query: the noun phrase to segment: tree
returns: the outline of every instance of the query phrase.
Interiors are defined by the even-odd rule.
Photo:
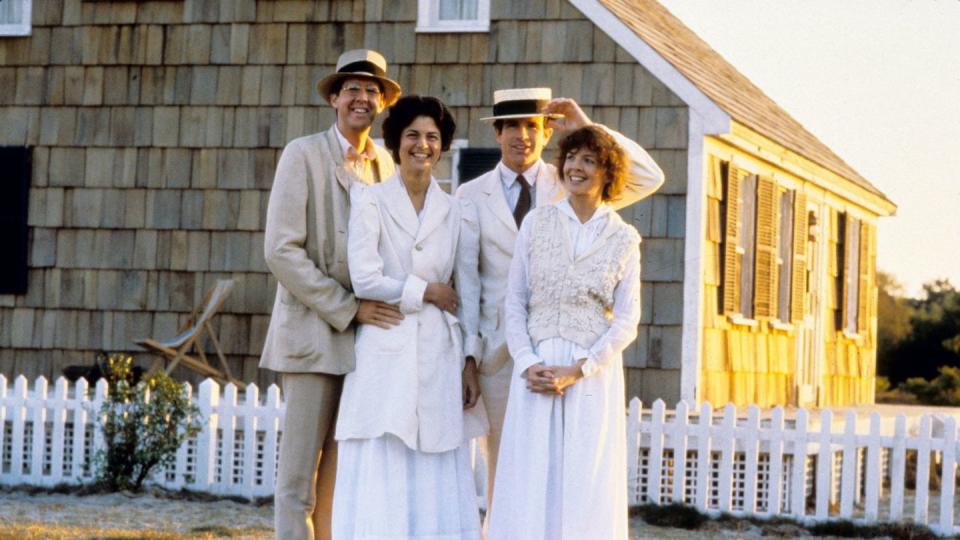
[[[878,332],[877,370],[880,375],[889,375],[896,360],[897,349],[911,331],[911,319],[913,310],[903,292],[903,287],[892,275],[882,271],[877,271],[878,299]]]
[[[924,295],[919,299],[908,300],[912,313],[910,320],[910,333],[893,347],[885,361],[884,367],[892,382],[902,382],[911,377],[919,377],[930,379],[937,376],[942,366],[960,367],[960,302],[960,292],[947,280],[937,280],[923,285]]]

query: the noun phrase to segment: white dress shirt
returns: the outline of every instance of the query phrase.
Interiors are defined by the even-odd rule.
[[[499,176],[503,189],[504,194],[511,212],[515,209],[521,192],[521,187],[517,181],[518,174],[510,169],[500,161],[497,166]],[[536,184],[537,178],[543,169],[544,164],[542,160],[537,160],[533,165],[522,173],[524,179],[530,187],[531,203],[530,209],[536,207]]]

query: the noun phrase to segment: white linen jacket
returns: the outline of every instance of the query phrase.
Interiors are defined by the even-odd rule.
[[[504,298],[507,287],[509,270],[518,231],[513,215],[504,195],[498,167],[460,186],[457,191],[457,197],[473,201],[476,205],[480,228],[480,252],[479,257],[481,288],[479,305],[480,313],[479,333],[480,343],[474,348],[480,352],[476,357],[480,373],[490,375],[498,372],[510,357],[504,334],[505,325]],[[601,126],[614,137],[625,151],[629,162],[629,172],[624,192],[619,200],[610,202],[613,209],[620,209],[633,204],[655,192],[664,182],[664,173],[652,158],[640,145],[611,129]],[[560,202],[567,195],[555,166],[541,163],[541,171],[536,180],[536,208]]]
[[[359,325],[356,338],[357,368],[345,378],[336,433],[337,440],[376,438],[388,432],[398,437],[411,449],[427,452],[442,452],[457,448],[465,439],[485,433],[485,416],[465,432],[462,402],[461,376],[464,363],[463,341],[478,332],[479,283],[477,258],[479,229],[474,204],[450,197],[432,180],[427,193],[421,222],[416,215],[400,176],[396,174],[382,184],[354,187],[351,193],[352,203],[348,240],[348,261],[355,295],[398,305],[406,317],[400,324],[385,330],[372,325]],[[422,300],[428,282],[447,283],[453,278],[461,300],[457,318]]]

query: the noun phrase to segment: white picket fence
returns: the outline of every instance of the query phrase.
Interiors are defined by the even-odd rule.
[[[956,420],[951,416],[921,415],[915,434],[902,412],[889,421],[877,413],[864,417],[850,412],[838,420],[829,409],[812,416],[804,408],[787,413],[780,407],[764,411],[752,405],[743,416],[730,404],[717,417],[709,403],[692,412],[684,401],[669,411],[659,399],[649,410],[634,398],[628,407],[628,482],[631,504],[684,502],[710,514],[728,513],[764,517],[783,515],[807,522],[843,518],[865,523],[911,519],[944,534],[960,534],[956,493],[958,441]],[[200,384],[194,399],[203,416],[202,431],[179,448],[174,465],[156,473],[153,483],[172,489],[180,488],[249,498],[272,495],[284,408],[278,387],[271,385],[262,401],[257,386],[250,384],[241,392],[229,383],[221,393],[219,384],[209,379]],[[95,421],[109,388],[102,379],[91,394],[83,379],[72,386],[61,377],[50,394],[46,378],[37,378],[31,391],[24,376],[17,377],[11,389],[5,376],[0,376],[0,484],[52,486],[61,483],[81,483],[93,480],[92,458],[104,445]]]
[[[682,402],[669,414],[662,401],[655,401],[652,410],[643,410],[640,400],[632,399],[628,412],[628,473],[631,504],[683,502],[713,516],[722,513],[763,517],[784,516],[808,523],[833,519],[847,519],[862,523],[907,520],[926,525],[940,534],[957,534],[960,528],[954,520],[958,511],[956,495],[958,443],[956,418],[929,414],[920,415],[917,434],[908,433],[907,417],[901,412],[889,423],[876,412],[864,418],[849,411],[840,422],[826,409],[815,419],[804,409],[796,409],[788,419],[781,407],[770,410],[762,417],[760,408],[750,405],[744,418],[729,404],[717,419],[710,403],[703,403],[698,414]]]
[[[0,376],[0,484],[51,486],[63,483],[75,484],[92,481],[95,473],[92,466],[94,456],[105,445],[95,421],[108,390],[106,380],[99,380],[91,397],[85,379],[79,379],[72,389],[64,378],[58,378],[51,396],[46,378],[37,378],[32,391],[28,391],[28,381],[22,376],[16,378],[11,393],[4,375]],[[272,495],[275,480],[280,429],[285,408],[276,385],[269,386],[265,400],[261,401],[258,388],[252,384],[243,389],[243,399],[239,401],[237,386],[227,384],[222,395],[216,381],[208,379],[199,385],[195,401],[202,415],[202,431],[179,447],[174,465],[156,473],[153,483],[172,489],[185,488],[222,495],[236,495],[250,498]]]

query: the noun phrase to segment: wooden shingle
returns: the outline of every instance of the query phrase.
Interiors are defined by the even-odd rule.
[[[218,156],[218,150],[214,149],[204,148],[194,152],[192,163],[193,168],[191,176],[191,187],[196,188],[210,188],[215,187],[217,182],[219,161]]]
[[[60,24],[62,20],[63,10],[63,0],[48,0],[43,2],[36,2],[32,5],[31,22],[34,27],[47,26],[56,26]]]
[[[306,60],[307,24],[289,24],[287,30],[287,42],[285,64],[303,64]]]
[[[112,148],[95,148],[91,147],[86,149],[86,154],[84,176],[84,186],[91,187],[108,187],[113,185],[114,161],[116,150]]]
[[[203,225],[203,192],[199,190],[182,190],[181,195],[182,208],[181,215],[181,227],[188,230],[201,229]]]
[[[207,0],[184,0],[183,5],[183,18],[184,22],[194,23],[201,22],[216,22],[220,20],[220,12],[222,7],[229,9],[230,2],[225,3],[221,2],[214,2]]]
[[[37,105],[41,103],[43,97],[43,93],[37,90],[44,87],[46,70],[42,67],[22,67],[17,69],[17,81],[16,88],[15,103],[21,105]]]
[[[150,270],[157,269],[157,256],[158,234],[162,234],[154,230],[142,229],[136,230],[134,253],[132,268]],[[156,306],[155,302],[150,305]]]
[[[115,107],[110,109],[109,116],[110,125],[108,132],[108,139],[111,144],[123,147],[133,147],[135,144],[135,132],[140,125],[137,122],[136,108],[132,107]],[[152,130],[152,124],[148,126]]]
[[[165,188],[172,189],[181,189],[190,187],[192,150],[182,148],[172,148],[164,150],[163,159],[163,184]]]
[[[107,146],[110,142],[110,109],[103,107],[82,107],[78,109],[77,122],[77,127],[74,140],[74,144],[81,147],[92,146]]]
[[[30,230],[30,243],[29,265],[30,269],[37,268],[53,267],[56,262],[56,229],[33,227]]]
[[[174,230],[169,233],[169,268],[172,270],[187,270],[188,248],[187,238],[188,232],[183,230]]]
[[[250,152],[234,149],[225,149],[220,151],[218,158],[217,188],[231,190],[251,189],[254,185],[254,163]]]
[[[210,233],[203,231],[189,231],[187,234],[187,251],[186,270],[191,271],[205,271],[209,269],[210,244]]]
[[[4,128],[0,133],[0,144],[14,146],[33,144],[40,138],[41,122],[41,114],[45,109],[17,107],[0,108],[0,123]],[[47,118],[48,121],[55,121],[59,118]],[[50,134],[55,137],[56,132]]]
[[[135,229],[144,227],[146,222],[146,190],[140,189],[124,189],[122,191],[124,198],[124,228]]]
[[[189,103],[195,105],[211,105],[215,103],[217,95],[218,69],[216,66],[197,66],[192,68],[191,90]]]
[[[248,62],[255,64],[282,64],[286,57],[286,24],[257,24],[250,27],[250,42],[255,45],[250,47],[248,55]]]
[[[262,66],[243,66],[240,87],[240,105],[258,105],[260,101],[260,87],[262,72]]]
[[[181,205],[180,199],[181,195],[180,190],[151,189],[147,192],[146,207],[146,226],[150,228],[161,229],[175,229],[179,228]]]
[[[685,107],[657,107],[656,111],[655,146],[658,148],[666,149],[673,148],[686,148],[687,144],[688,109]]]
[[[116,26],[102,26],[97,28],[96,37],[98,41],[97,48],[97,56],[95,63],[102,65],[116,64],[118,60],[119,28]]]
[[[178,145],[179,125],[179,108],[175,107],[158,107],[154,109],[153,122],[152,139],[153,145],[164,147],[170,147]]]
[[[50,153],[49,170],[49,184],[52,186],[82,186],[84,182],[83,174],[85,167],[85,150],[81,148],[70,148],[56,147],[51,149]]]
[[[282,66],[267,65],[262,67],[260,86],[260,94],[259,105],[279,105],[280,103],[282,84]]]

